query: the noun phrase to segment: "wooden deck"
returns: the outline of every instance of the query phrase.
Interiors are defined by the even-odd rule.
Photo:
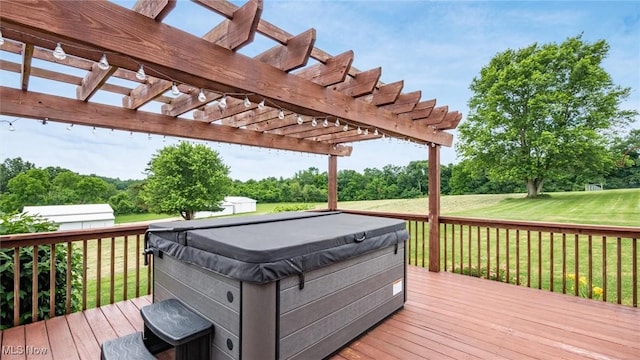
[[[640,309],[620,306],[447,273],[430,273],[425,269],[410,266],[408,273],[408,300],[404,308],[339,352],[333,359],[456,359],[469,358],[494,359],[640,359]],[[100,359],[99,343],[143,328],[139,308],[151,302],[148,296],[10,329],[0,333],[2,348],[1,359]],[[158,358],[169,358],[170,354],[164,353]]]

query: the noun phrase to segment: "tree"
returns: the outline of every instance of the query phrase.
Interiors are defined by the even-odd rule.
[[[23,161],[20,157],[16,158],[6,158],[0,166],[0,193],[3,193],[7,191],[8,182],[13,178],[19,174],[28,170],[35,168],[34,164],[27,161]]]
[[[183,218],[188,220],[193,218],[196,211],[217,211],[221,210],[220,204],[231,187],[231,180],[228,175],[230,170],[219,157],[218,153],[201,144],[193,145],[187,142],[181,142],[180,144],[163,148],[154,155],[149,163],[147,182],[141,194],[151,211],[170,214],[180,213]]]
[[[8,182],[7,189],[7,193],[2,195],[1,204],[3,211],[8,212],[20,211],[24,206],[31,205],[43,205],[48,204],[50,196],[51,181],[48,172],[42,169],[33,168],[21,173],[14,177]]]
[[[580,172],[584,177],[600,174],[614,164],[607,151],[610,130],[626,125],[638,114],[634,111],[620,109],[621,102],[630,95],[630,89],[614,85],[609,74],[600,66],[610,48],[604,40],[588,44],[578,35],[560,44],[553,43],[542,45],[534,44],[524,49],[514,50],[509,49],[496,55],[472,82],[470,86],[473,94],[469,101],[470,113],[466,120],[459,128],[460,137],[457,148],[462,158],[471,160],[475,171],[486,170],[490,179],[525,181],[527,188],[527,197],[535,197],[541,193],[545,180],[555,178],[568,172],[572,174]]]

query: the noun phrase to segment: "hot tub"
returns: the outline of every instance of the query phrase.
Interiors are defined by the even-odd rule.
[[[150,225],[147,236],[148,246],[154,253],[154,302],[175,297],[212,322],[215,329],[210,351],[213,359],[320,359],[331,354],[380,321],[402,307],[406,299],[405,280],[406,273],[404,244],[408,237],[404,221],[336,212],[304,213],[296,212],[234,218],[158,223]]]

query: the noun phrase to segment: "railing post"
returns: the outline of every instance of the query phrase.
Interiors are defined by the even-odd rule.
[[[328,210],[337,210],[337,155],[329,155],[328,170]]]
[[[436,272],[440,271],[440,187],[440,146],[432,143],[429,147],[428,166],[429,176],[428,180],[429,218],[429,271]]]

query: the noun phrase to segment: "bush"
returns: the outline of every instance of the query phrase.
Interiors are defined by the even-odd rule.
[[[0,249],[0,330],[13,326],[14,316],[14,249]],[[19,248],[20,270],[20,288],[18,292],[20,299],[20,324],[32,322],[33,246]],[[37,266],[38,288],[37,300],[38,304],[38,319],[49,318],[50,297],[51,246],[43,245],[38,247],[38,262]],[[0,214],[0,235],[34,232],[53,231],[57,229],[57,225],[36,216],[31,216],[24,214]],[[61,315],[66,312],[67,250],[66,244],[56,244],[55,249],[55,315]],[[80,249],[76,249],[71,252],[71,311],[78,311],[81,307],[80,281],[82,270],[82,261]]]
[[[292,204],[288,205],[280,205],[276,206],[273,210],[274,213],[282,212],[295,211],[304,211],[308,210],[313,209],[313,205],[307,204]]]

